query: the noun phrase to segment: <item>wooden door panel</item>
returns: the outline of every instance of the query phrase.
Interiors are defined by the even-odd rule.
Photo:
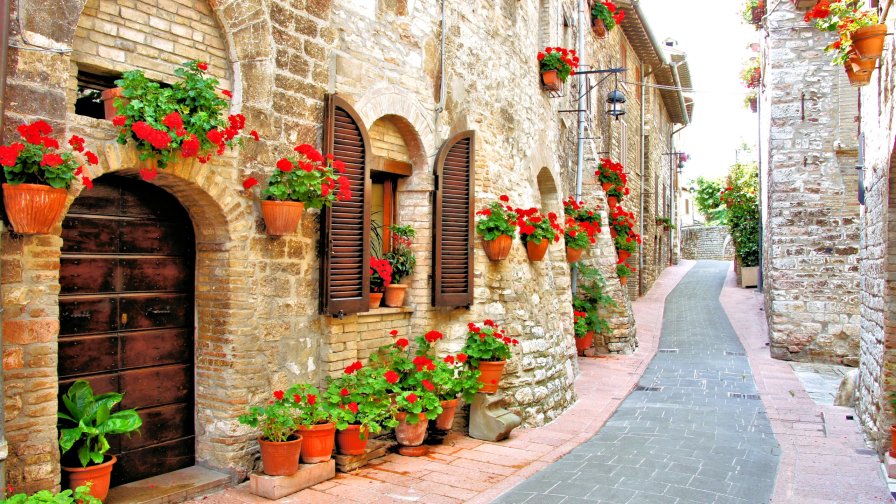
[[[62,223],[63,253],[116,254],[120,248],[119,239],[119,229],[122,222],[112,219],[105,219],[74,217],[67,217]]]
[[[112,481],[113,486],[177,470],[186,467],[192,466],[194,462],[195,444],[195,437],[190,437],[119,454],[118,462],[113,466]]]
[[[123,371],[120,374],[120,385],[126,393],[121,404],[123,408],[143,408],[192,400],[192,365],[184,364]]]
[[[60,278],[61,294],[98,293],[115,292],[117,259],[111,256],[110,258],[62,258],[60,262]]]
[[[121,368],[132,368],[180,363],[193,363],[192,333],[190,329],[169,329],[144,332],[123,333],[121,337]]]
[[[143,218],[150,218],[147,220],[159,220],[185,223],[190,224],[190,219],[186,212],[174,196],[157,186],[153,186],[149,189],[142,187],[142,184],[136,184],[136,190],[128,190],[122,191],[120,206],[120,215],[124,217]]]
[[[93,189],[87,191],[83,191],[73,202],[67,214],[83,214],[101,216],[114,216],[119,215],[120,211],[121,189],[117,186],[102,184],[96,184]]]
[[[189,261],[183,258],[158,258],[121,259],[121,292],[170,291],[183,291],[192,287],[192,272],[188,270]]]
[[[138,410],[143,422],[139,435],[121,436],[121,450],[126,452],[152,445],[192,436],[194,431],[193,421],[194,413],[191,403],[186,404],[182,403]]]
[[[185,255],[188,245],[184,243],[188,232],[183,222],[162,222],[145,220],[147,221],[128,221],[126,226],[122,226],[119,233],[120,249],[122,253],[131,254],[177,255]]]
[[[192,326],[191,316],[192,310],[189,304],[192,297],[185,294],[167,294],[161,295],[148,294],[129,297],[122,297],[119,303],[123,321],[126,317],[126,322],[121,325],[122,330],[132,330]]]
[[[110,332],[118,330],[117,309],[117,300],[109,297],[100,297],[78,298],[60,297],[59,301],[60,319],[60,338],[74,334],[86,334]]]
[[[59,360],[58,371],[60,375],[69,376],[107,372],[116,370],[118,366],[118,338],[114,336],[102,335],[94,336],[59,339]]]

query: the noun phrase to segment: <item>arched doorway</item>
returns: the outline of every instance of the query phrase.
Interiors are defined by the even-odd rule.
[[[139,435],[113,437],[110,453],[118,457],[113,474],[113,486],[194,465],[195,449],[194,406],[194,277],[195,243],[191,219],[175,197],[156,186],[133,178],[108,175],[98,178],[93,189],[84,191],[73,203],[63,223],[59,305],[60,321],[58,374],[61,394],[77,379],[89,380],[96,393],[115,391],[124,393],[122,408],[136,408],[144,421]]]

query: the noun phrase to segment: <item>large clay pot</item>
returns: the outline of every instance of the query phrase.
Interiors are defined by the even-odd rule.
[[[361,455],[365,453],[369,438],[369,430],[365,427],[363,429],[361,425],[351,424],[343,430],[336,431],[336,441],[339,452],[346,455]]]
[[[424,413],[419,414],[417,423],[411,424],[407,422],[407,412],[397,412],[396,419],[400,422],[395,428],[396,441],[403,446],[420,446],[424,441],[426,434],[428,422]]]
[[[558,74],[556,70],[550,70],[541,73],[544,89],[551,91],[560,91],[562,87],[562,83],[559,78]]]
[[[379,307],[383,297],[385,293],[377,292],[371,292],[369,299],[369,307],[371,310]]]
[[[617,264],[620,264],[626,261],[631,255],[631,253],[627,251],[623,250],[618,250],[617,253],[618,257],[618,261]]]
[[[885,39],[887,32],[887,26],[883,23],[860,28],[851,34],[852,46],[855,50],[861,59],[879,59],[882,54]]]
[[[578,249],[566,247],[566,258],[568,263],[574,263],[578,262],[586,249],[582,248],[583,249]]]
[[[266,228],[268,234],[274,236],[280,236],[293,233],[295,232],[301,219],[304,208],[303,202],[262,200],[261,206]]]
[[[496,392],[500,384],[500,381],[506,361],[480,361],[478,368],[480,372],[479,380],[483,385],[479,392],[490,394]]]
[[[385,305],[389,307],[399,307],[403,306],[405,299],[408,285],[404,284],[391,284],[386,287],[384,298]]]
[[[595,333],[592,331],[588,331],[584,336],[575,338],[576,347],[578,355],[584,355],[584,351],[592,346]]]
[[[861,59],[855,51],[851,51],[846,65],[850,67],[853,73],[857,75],[867,75],[872,73],[876,67],[877,59]]]
[[[271,476],[288,476],[296,473],[299,469],[299,462],[300,454],[302,449],[303,437],[298,435],[294,435],[295,439],[290,440],[283,442],[277,442],[267,441],[259,438],[259,443],[263,468],[264,473]]]
[[[601,186],[604,191],[605,192],[609,191],[614,185],[613,183],[607,182],[609,183],[605,183],[601,184]]]
[[[119,115],[114,103],[116,98],[121,98],[122,105],[128,105],[129,100],[122,98],[123,88],[119,87],[108,89],[101,91],[101,98],[104,104],[104,115],[105,119],[110,121]]]
[[[440,430],[451,430],[453,425],[456,412],[458,405],[459,399],[455,398],[456,399],[440,401],[443,409],[435,421],[435,427]]]
[[[755,97],[751,97],[749,100],[749,105],[751,112],[755,113],[758,112],[758,99]]]
[[[483,240],[483,247],[489,260],[494,261],[504,260],[509,254],[512,243],[512,237],[508,235],[501,235],[493,240]]]
[[[88,482],[92,482],[90,489],[90,494],[100,500],[105,500],[108,494],[112,469],[117,459],[114,455],[111,459],[98,465],[92,465],[85,467],[62,467],[63,471],[68,475],[68,488],[73,490],[81,486],[85,486]]]
[[[598,39],[603,39],[607,37],[608,32],[605,25],[604,25],[603,21],[597,18],[592,18],[592,30],[595,35]]]
[[[60,217],[65,207],[67,196],[67,190],[63,188],[54,188],[48,185],[36,184],[19,184],[13,185],[5,183],[2,186],[6,211],[14,231],[20,234],[47,234]]]
[[[527,241],[526,245],[528,257],[530,261],[537,262],[543,260],[550,242],[546,238],[539,241]]]
[[[608,196],[607,199],[608,205],[610,209],[615,209],[618,204],[618,200],[617,197],[612,196]]]
[[[848,62],[844,64],[844,66],[846,72],[851,86],[856,87],[863,87],[869,84],[871,79],[872,73],[858,74],[854,72],[851,64]],[[728,204],[729,209],[732,204]]]
[[[626,286],[627,285],[628,277],[619,277],[620,283],[622,286]]]
[[[313,425],[308,428],[299,428],[298,433],[302,436],[303,442],[301,453],[301,459],[303,463],[317,463],[329,461],[332,455],[335,443],[335,423],[326,423],[324,424]]]

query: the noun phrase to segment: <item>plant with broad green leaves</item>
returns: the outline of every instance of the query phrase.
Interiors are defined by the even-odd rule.
[[[412,239],[416,236],[416,232],[412,226],[408,225],[391,225],[389,228],[392,234],[392,249],[383,256],[390,264],[392,268],[392,283],[395,284],[412,274],[416,265],[416,258],[414,252],[410,247],[412,243]]]
[[[759,265],[760,212],[758,198],[759,180],[757,164],[737,164],[731,167],[727,180],[727,186],[723,194],[727,205],[728,215],[727,223],[736,253],[744,267],[753,267]]]
[[[105,454],[110,448],[107,435],[129,434],[138,430],[143,423],[139,415],[134,409],[112,412],[113,407],[122,400],[123,394],[111,392],[95,396],[89,383],[84,380],[77,380],[62,397],[62,405],[65,411],[57,412],[60,429],[59,444],[64,457],[71,449],[77,455],[77,459],[82,467],[103,463]]]
[[[0,146],[0,164],[3,168],[6,180],[11,185],[17,185],[22,183],[47,185],[54,188],[69,188],[73,180],[79,177],[86,187],[92,187],[92,183],[76,153],[80,153],[88,164],[95,165],[99,162],[94,153],[84,148],[84,139],[75,135],[68,140],[71,150],[62,151],[57,140],[48,136],[53,133],[52,127],[44,121],[38,120],[31,124],[21,124],[17,129],[23,141]]]
[[[447,355],[440,359],[436,355],[433,343],[442,338],[435,338],[435,334],[430,333],[416,337],[415,341],[417,347],[417,354],[424,356],[431,360],[435,367],[431,372],[436,395],[442,400],[452,400],[460,396],[467,402],[471,402],[483,384],[479,379],[480,372],[465,365],[468,359],[466,354]]]
[[[700,176],[691,184],[694,188],[695,202],[698,211],[703,215],[707,225],[711,226],[726,225],[728,212],[726,207],[719,199],[719,195],[724,188],[722,179],[709,179]]]
[[[519,341],[506,335],[494,321],[488,319],[483,322],[481,326],[473,323],[468,324],[467,338],[462,350],[468,357],[468,361],[472,367],[477,367],[480,361],[487,361],[494,362],[508,360],[512,355],[511,347],[519,345]]]
[[[290,386],[285,393],[287,400],[291,402],[291,406],[296,409],[296,424],[301,427],[306,429],[312,426],[327,423],[333,420],[333,413],[334,407],[328,402],[324,400],[319,389],[314,386],[307,383],[300,383]]]
[[[625,251],[630,253],[634,253],[637,248],[637,242],[630,236],[626,236],[618,235],[614,239],[614,245],[617,251]]]
[[[91,483],[87,485],[79,486],[75,490],[67,489],[55,494],[47,490],[42,490],[30,495],[23,493],[12,495],[5,498],[2,502],[6,504],[41,504],[45,503],[50,504],[102,504],[101,500],[93,496],[90,492],[90,487]]]
[[[388,384],[388,390],[395,395],[394,413],[402,412],[407,413],[406,423],[414,424],[418,422],[420,413],[424,413],[427,419],[435,419],[442,411],[441,401],[436,391],[436,386],[433,380],[433,374],[436,370],[436,363],[419,350],[412,353],[408,339],[399,337],[394,343],[380,347],[377,352],[371,355],[371,366],[381,374]],[[432,343],[442,338],[442,333],[432,330],[421,337]],[[395,338],[399,334],[394,329],[390,334]]]
[[[367,432],[378,433],[384,427],[393,428],[397,424],[392,414],[392,406],[388,393],[389,385],[382,373],[371,367],[365,367],[358,361],[346,367],[343,374],[329,382],[324,395],[325,400],[329,403],[332,417],[337,429],[344,430],[350,425],[362,425],[362,436]]]
[[[262,433],[262,439],[272,442],[287,442],[299,426],[298,417],[298,412],[292,399],[286,397],[284,390],[275,390],[272,398],[267,404],[249,407],[249,412],[237,418],[240,423],[255,428],[259,428]]]
[[[617,306],[615,300],[606,293],[606,281],[597,268],[585,265],[578,265],[576,296],[573,300],[573,310],[587,313],[589,317],[588,322],[591,330],[598,334],[607,333],[610,328],[608,323],[604,317],[607,309]]]
[[[616,271],[618,278],[626,278],[630,276],[635,272],[635,268],[631,266],[624,262],[616,265]]]
[[[476,214],[479,218],[476,224],[476,231],[482,236],[484,240],[493,240],[503,235],[514,237],[517,225],[516,216],[511,206],[506,204],[510,201],[507,195],[501,195],[498,201],[494,201],[487,207],[476,212]]]
[[[574,75],[579,62],[579,58],[576,54],[576,50],[570,50],[559,47],[547,47],[544,51],[537,54],[537,58],[539,63],[541,73],[556,69],[558,78],[561,82],[565,82],[569,76]]]

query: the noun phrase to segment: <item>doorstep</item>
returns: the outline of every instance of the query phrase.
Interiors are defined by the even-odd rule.
[[[198,466],[190,467],[112,488],[109,492],[108,498],[104,502],[108,504],[166,504],[180,502],[221,489],[231,482],[229,475]]]

